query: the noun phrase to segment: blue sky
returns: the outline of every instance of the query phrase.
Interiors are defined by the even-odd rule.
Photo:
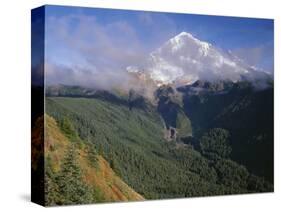
[[[273,73],[273,43],[274,25],[273,20],[263,19],[244,18],[200,15],[150,12],[106,9],[84,8],[80,7],[46,6],[46,63],[70,66],[82,66],[90,70],[101,70],[106,71],[112,69],[117,70],[136,63],[152,51],[161,46],[164,42],[183,31],[189,32],[199,39],[210,43],[224,50],[230,50],[250,64],[263,69],[269,72]]]

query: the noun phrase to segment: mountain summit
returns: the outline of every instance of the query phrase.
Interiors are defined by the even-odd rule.
[[[254,67],[249,66],[241,59],[233,55],[230,51],[225,52],[209,43],[198,39],[188,32],[181,32],[181,33],[170,39],[157,49],[149,54],[146,60],[142,64],[141,66],[131,66],[127,67],[127,72],[136,72],[145,74],[155,81],[157,85],[168,84],[184,85],[193,83],[197,80],[205,80],[209,81],[218,80],[229,80],[234,82],[239,81],[244,79],[249,80],[258,79],[268,77],[268,74]]]

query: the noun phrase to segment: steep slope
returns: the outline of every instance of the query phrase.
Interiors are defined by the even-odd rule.
[[[164,85],[160,87],[159,87],[156,92],[156,99],[158,100],[157,105],[157,110],[164,120],[167,131],[167,137],[169,141],[172,137],[178,140],[183,137],[187,137],[192,136],[192,128],[190,120],[186,115],[184,112],[183,107],[182,96],[180,92],[179,92],[174,88],[170,86],[166,86]]]
[[[63,131],[52,117],[46,115],[45,157],[46,163],[46,188],[48,192],[46,196],[47,205],[83,203],[122,201],[142,200],[145,199],[122,181],[111,168],[108,162],[100,155],[95,152],[93,145],[82,141],[74,135],[70,136]],[[67,182],[76,185],[71,192],[73,193],[64,195],[65,190],[64,186],[72,186],[62,183]],[[68,171],[72,169],[71,168],[80,174],[76,175]],[[74,198],[75,195],[81,195],[81,197]],[[71,193],[69,189],[67,193]],[[68,195],[73,195],[70,197],[66,196]],[[70,180],[70,176],[73,178]]]
[[[257,175],[266,177],[269,181],[273,182],[273,93],[273,89],[272,85],[261,90],[257,89],[249,82],[243,82],[235,83],[223,81],[214,83],[198,81],[193,84],[188,86],[182,87],[178,89],[183,95],[183,100],[185,112],[192,122],[193,132],[195,137],[199,137],[209,129],[217,127],[227,129],[231,133],[232,159],[247,166],[248,169]]]

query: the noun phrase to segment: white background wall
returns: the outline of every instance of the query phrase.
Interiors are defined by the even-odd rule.
[[[281,90],[280,79],[280,54],[281,47],[280,42],[280,25],[281,7],[277,0],[180,0],[67,0],[8,0],[1,1],[0,12],[0,50],[1,54],[0,61],[0,164],[0,211],[33,211],[42,210],[43,208],[30,202],[30,105],[30,9],[45,4],[54,4],[98,7],[131,9],[161,11],[193,13],[251,17],[274,18],[275,22],[275,192],[271,194],[241,195],[219,197],[197,198],[162,201],[149,201],[142,203],[121,203],[53,208],[49,210],[72,211],[135,211],[173,211],[177,210],[186,211],[244,211],[278,211],[278,206],[281,206],[281,181],[280,164],[281,143],[280,113],[281,103],[280,94]]]

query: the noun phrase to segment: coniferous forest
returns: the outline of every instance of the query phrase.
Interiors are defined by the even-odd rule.
[[[46,105],[47,127],[46,179],[46,197],[48,205],[100,202],[128,200],[160,199],[201,196],[269,192],[273,191],[273,178],[272,155],[273,147],[272,116],[269,116],[273,106],[268,103],[272,100],[272,87],[262,91],[253,90],[249,85],[245,86],[233,84],[231,89],[225,94],[216,95],[212,92],[198,95],[189,95],[186,87],[177,90],[168,86],[161,87],[155,94],[158,99],[157,106],[141,96],[134,97],[107,92],[102,92],[92,96],[87,95],[84,88],[75,86],[62,86],[55,95],[52,88],[47,89]],[[89,171],[98,172],[105,166],[101,161],[105,162],[112,175],[121,181],[114,185],[115,179],[105,179],[105,184],[111,189],[106,189],[96,180],[90,181],[97,176]],[[114,193],[115,186],[119,188],[120,195],[111,197],[110,192]],[[260,103],[265,97],[269,99],[266,105]],[[265,117],[256,117],[257,110],[261,116],[266,113]],[[251,124],[254,126],[245,128],[243,124]]]

